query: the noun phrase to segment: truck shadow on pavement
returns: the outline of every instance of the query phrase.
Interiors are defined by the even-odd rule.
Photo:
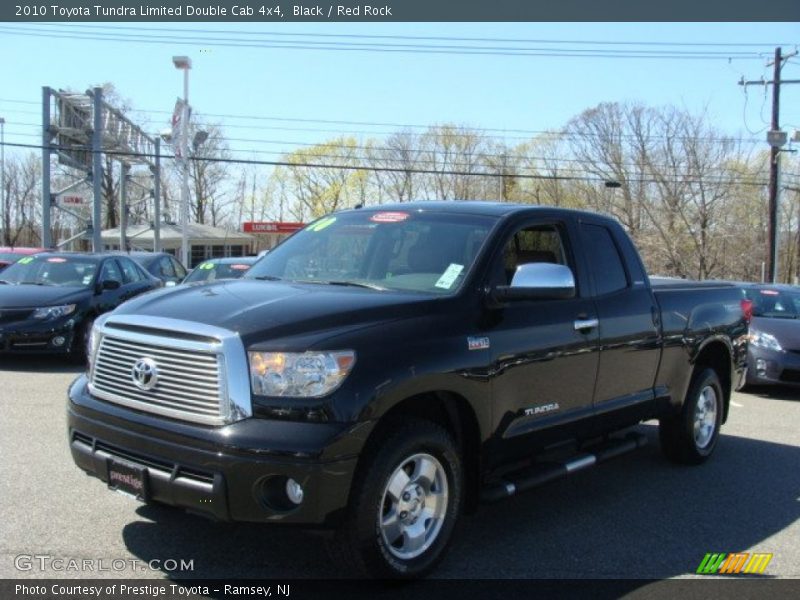
[[[776,553],[773,563],[780,563],[780,553],[766,541],[800,518],[797,496],[800,485],[800,448],[722,434],[715,456],[702,467],[676,467],[660,456],[656,426],[647,424],[637,427],[651,442],[644,449],[492,506],[484,506],[475,514],[462,519],[449,553],[432,576],[451,579],[547,578],[573,579],[577,578],[660,579],[694,573],[706,553],[756,550]],[[194,561],[194,572],[164,574],[170,578],[335,578],[345,576],[332,568],[321,537],[298,530],[250,524],[215,523],[170,508],[151,505],[138,508],[140,520],[127,524],[121,534],[128,549],[142,560],[181,558]],[[632,589],[648,584],[641,581],[630,581]]]
[[[5,355],[0,358],[0,371],[17,372],[48,373],[73,373],[78,374],[86,370],[85,366],[67,357],[56,355],[26,356],[16,355]]]
[[[783,386],[748,386],[742,393],[753,396],[766,399],[787,400],[796,400],[800,401],[800,388],[787,387]]]

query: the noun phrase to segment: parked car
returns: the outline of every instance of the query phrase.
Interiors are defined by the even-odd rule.
[[[800,385],[800,287],[780,284],[745,284],[744,289],[745,296],[752,301],[752,316],[749,341],[746,384],[766,384]]]
[[[258,259],[257,257],[232,257],[228,258],[218,258],[206,260],[193,269],[191,273],[186,276],[182,283],[192,283],[214,281],[224,279],[236,279],[242,277]]]
[[[23,256],[26,256],[47,250],[45,248],[25,247],[0,247],[0,271],[3,271],[8,265],[13,263]]]
[[[187,271],[180,261],[170,254],[165,252],[155,252],[135,251],[126,254],[152,275],[164,282],[167,287],[181,283],[187,274]]]
[[[592,213],[505,203],[424,202],[342,211],[316,221],[272,250],[239,279],[165,290],[133,300],[95,322],[88,372],[70,386],[68,408],[69,445],[76,465],[121,492],[221,519],[330,528],[331,558],[364,576],[409,578],[427,574],[443,556],[460,514],[638,448],[647,439],[635,432],[612,436],[644,420],[659,418],[662,450],[674,462],[699,465],[711,456],[727,416],[732,387],[744,373],[747,327],[739,289],[729,284],[668,282],[652,287],[635,247],[618,222]]]
[[[127,257],[108,254],[46,252],[23,257],[0,273],[0,353],[34,353],[38,352],[67,354],[79,360],[84,355],[92,324],[96,317],[113,309],[134,296],[161,286],[161,282],[149,274]]]

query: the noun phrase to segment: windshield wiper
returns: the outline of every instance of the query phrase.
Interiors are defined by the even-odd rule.
[[[255,276],[251,278],[258,280],[271,281],[279,281],[282,279],[280,278],[275,276],[267,275],[262,275],[260,276]]]
[[[6,280],[0,280],[0,284],[5,284],[9,285],[12,283]]]
[[[370,289],[378,291],[386,291],[388,288],[374,284],[363,282],[344,280],[328,280],[324,281],[320,281],[318,282],[330,285],[340,286],[357,287]]]
[[[46,286],[55,285],[42,282],[30,281],[22,281],[18,283],[21,285],[31,285]]]

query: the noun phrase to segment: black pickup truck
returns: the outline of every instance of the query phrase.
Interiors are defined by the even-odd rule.
[[[118,491],[222,520],[290,524],[327,529],[333,556],[359,574],[382,577],[424,576],[442,557],[460,513],[640,447],[645,437],[625,430],[645,420],[659,419],[662,451],[672,461],[698,465],[712,454],[727,416],[731,391],[743,375],[748,330],[739,290],[730,285],[669,283],[653,288],[633,244],[616,221],[596,214],[551,208],[477,202],[422,202],[342,211],[313,222],[261,259],[242,279],[161,290],[130,301],[96,322],[91,336],[89,369],[69,389],[68,420],[70,450],[77,465]]]

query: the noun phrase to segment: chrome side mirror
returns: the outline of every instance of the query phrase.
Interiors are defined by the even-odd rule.
[[[566,299],[575,297],[576,291],[575,278],[570,268],[564,265],[548,263],[526,263],[518,266],[510,286],[498,286],[494,291],[495,298],[500,301],[551,299]]]

